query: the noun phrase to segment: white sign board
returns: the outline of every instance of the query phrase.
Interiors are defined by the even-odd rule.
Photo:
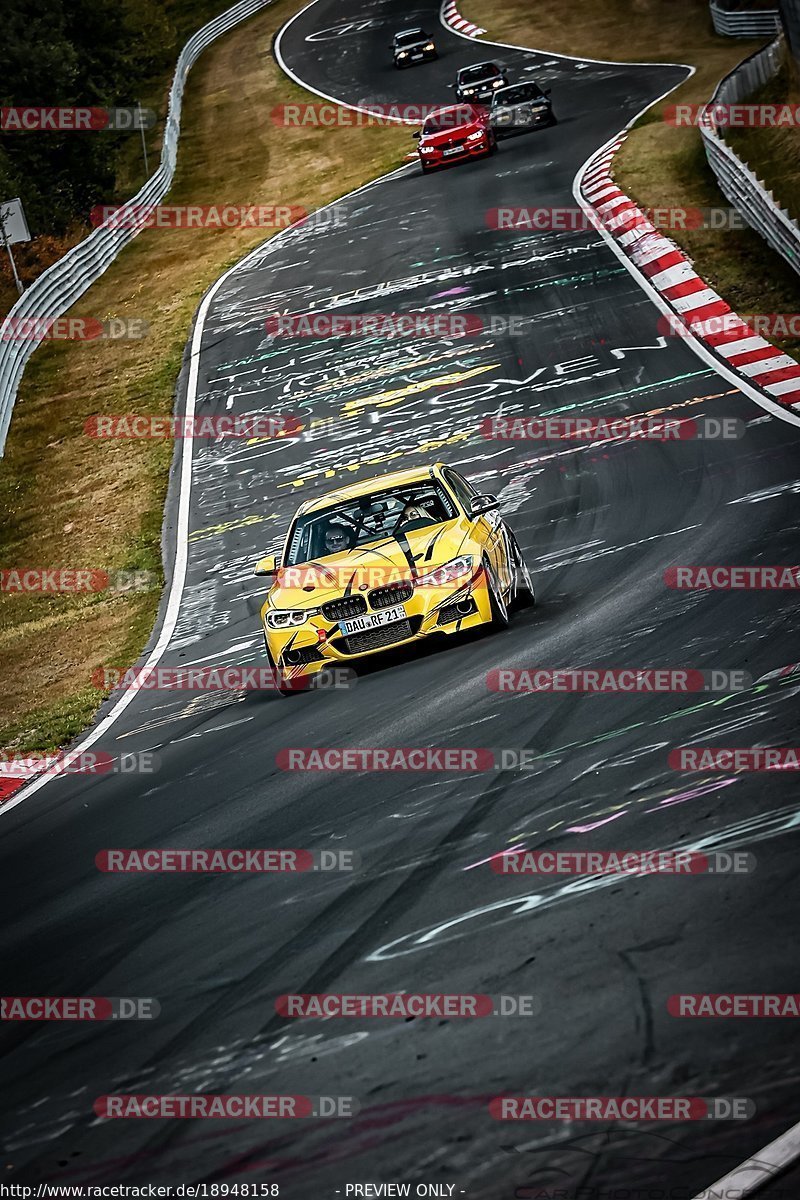
[[[16,198],[9,201],[0,201],[0,246],[31,241],[31,236],[27,224],[20,199]]]

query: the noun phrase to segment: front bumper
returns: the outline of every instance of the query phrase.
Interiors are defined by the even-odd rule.
[[[274,630],[266,627],[265,617],[267,606],[262,611],[262,624],[270,656],[286,680],[295,683],[333,665],[353,664],[360,659],[417,642],[437,634],[453,634],[489,623],[492,619],[487,585],[483,570],[479,568],[471,580],[446,586],[417,587],[403,605],[406,617],[386,625],[347,636],[342,634],[338,621],[326,619],[322,614],[310,617],[305,624],[289,629]],[[368,605],[368,613],[381,610]]]
[[[498,89],[490,87],[488,88],[483,88],[478,91],[471,91],[463,92],[456,88],[455,93],[457,101],[472,104],[484,104],[491,101]]]
[[[502,137],[524,132],[531,129],[549,126],[552,121],[552,109],[548,107],[541,110],[525,110],[515,111],[511,110],[492,118],[492,126],[497,136]]]
[[[414,65],[423,61],[431,61],[437,57],[437,53],[435,49],[433,50],[416,50],[401,58],[398,54],[394,56],[395,66],[402,67]]]
[[[423,154],[420,150],[419,157],[422,164],[425,168],[436,167],[458,162],[462,162],[470,158],[480,157],[488,153],[490,146],[488,133],[484,135],[481,139],[470,142],[465,142],[463,146],[459,148],[459,153],[445,155],[442,151],[438,151],[434,154]]]

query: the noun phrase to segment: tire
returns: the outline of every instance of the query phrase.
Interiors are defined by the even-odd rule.
[[[492,135],[490,146],[486,156],[491,156],[495,155],[498,151],[498,141],[495,135]]]
[[[512,546],[514,562],[515,582],[513,597],[514,606],[522,608],[535,606],[535,592],[530,573],[516,539],[512,539]]]
[[[489,598],[491,617],[490,628],[495,631],[507,628],[510,622],[508,608],[502,595],[502,591],[494,571],[488,560],[484,557],[483,564]]]

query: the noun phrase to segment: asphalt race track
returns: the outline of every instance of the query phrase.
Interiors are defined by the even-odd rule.
[[[783,564],[797,562],[800,430],[763,412],[673,338],[658,338],[657,312],[597,234],[493,230],[485,214],[498,205],[574,206],[572,180],[592,151],[684,76],[684,68],[599,64],[507,50],[501,57],[515,75],[551,86],[558,126],[504,141],[497,156],[423,177],[415,163],[340,203],[326,223],[310,223],[262,248],[226,277],[211,300],[195,355],[188,350],[177,404],[183,409],[195,369],[198,413],[292,412],[306,428],[293,440],[199,442],[193,449],[186,586],[162,665],[264,665],[252,562],[278,545],[296,504],[344,482],[441,459],[458,467],[479,490],[497,493],[534,574],[539,600],[504,632],[372,661],[351,689],[280,698],[269,692],[139,692],[95,747],[112,754],[155,751],[159,770],[145,774],[56,778],[1,815],[4,993],[18,995],[157,996],[162,1012],[154,1022],[3,1025],[3,1183],[272,1183],[290,1200],[341,1195],[349,1182],[452,1183],[455,1197],[596,1196],[613,1187],[691,1197],[797,1121],[797,1022],[675,1019],[666,1010],[671,993],[793,991],[788,953],[796,931],[798,799],[792,777],[739,773],[678,774],[666,764],[673,746],[795,746],[799,737],[793,677],[729,695],[498,695],[487,690],[486,673],[499,666],[650,666],[741,669],[756,678],[800,659],[792,592],[677,592],[664,586],[663,569],[677,563]],[[285,65],[312,88],[347,102],[446,102],[456,69],[492,53],[440,29],[435,6],[320,0],[290,25],[279,45]],[[510,846],[557,849],[678,847],[748,849],[759,863],[753,875],[583,879],[498,876],[484,861]],[[487,1112],[492,1096],[520,1094],[751,1097],[758,1109],[753,1120],[606,1126],[498,1123]],[[485,441],[479,422],[496,413],[738,417],[747,424],[742,441],[589,444]],[[200,1092],[357,1096],[357,1118],[305,1121],[97,1121],[91,1105],[100,1094]],[[359,871],[309,875],[103,875],[93,861],[104,847],[350,848],[360,855]],[[274,1010],[282,992],[536,994],[542,1005],[536,1018],[287,1021]],[[435,775],[281,772],[275,755],[290,746],[473,746],[531,751],[530,769]],[[439,340],[267,338],[265,316],[314,308],[348,313],[459,312],[521,318],[516,333]],[[419,22],[437,37],[442,56],[431,65],[396,73],[386,48],[395,30]],[[168,563],[182,539],[178,464],[166,519]]]

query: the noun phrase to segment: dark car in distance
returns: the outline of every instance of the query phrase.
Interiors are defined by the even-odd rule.
[[[421,27],[416,27],[396,33],[390,48],[393,52],[394,66],[399,69],[412,65],[413,63],[436,59],[438,55],[434,42]]]

